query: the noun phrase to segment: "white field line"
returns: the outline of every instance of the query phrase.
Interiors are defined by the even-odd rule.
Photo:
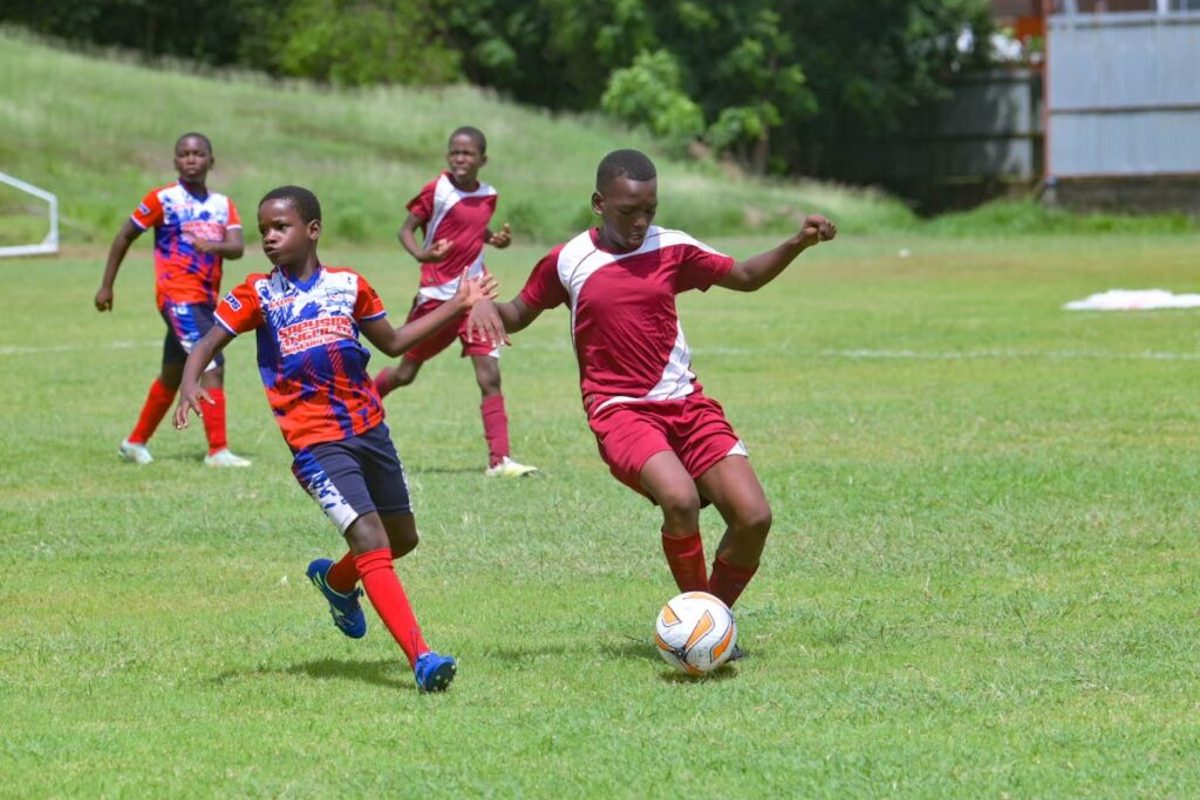
[[[789,346],[776,345],[759,348],[717,347],[694,347],[694,353],[699,356],[745,356],[768,351],[786,353],[801,358],[864,360],[914,360],[937,361],[976,360],[1130,360],[1159,361],[1200,361],[1200,352],[1180,352],[1158,351],[1123,352],[1076,350],[1025,351],[1006,349],[990,349],[959,351],[920,351],[904,349],[829,349],[817,351],[792,350]],[[0,345],[0,356],[16,356],[103,350],[118,350],[144,348],[162,348],[161,339],[150,341],[118,341],[93,345],[73,344],[38,346]],[[538,351],[564,351],[568,345],[546,345],[522,344],[518,342],[512,351],[516,356],[521,350]]]

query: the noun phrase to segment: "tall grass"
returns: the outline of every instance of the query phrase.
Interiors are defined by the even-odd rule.
[[[311,186],[327,208],[327,225],[340,237],[361,242],[391,242],[405,214],[404,203],[442,168],[448,132],[461,124],[477,124],[489,136],[489,162],[481,175],[501,192],[498,217],[511,223],[518,238],[547,241],[567,236],[590,223],[589,199],[599,158],[614,148],[629,146],[655,151],[655,142],[596,117],[558,116],[510,103],[468,85],[429,90],[397,87],[339,91],[252,74],[206,75],[147,68],[125,59],[88,57],[46,45],[0,28],[0,72],[6,76],[0,98],[0,164],[59,195],[66,241],[106,241],[146,189],[172,179],[171,146],[182,131],[201,130],[214,140],[217,162],[209,182],[248,211],[265,191],[284,182]],[[850,230],[886,229],[909,224],[913,215],[900,202],[874,192],[809,183],[766,183],[730,175],[715,165],[683,164],[655,155],[661,172],[662,222],[706,236],[743,232],[789,230],[801,211],[829,213],[844,219]]]

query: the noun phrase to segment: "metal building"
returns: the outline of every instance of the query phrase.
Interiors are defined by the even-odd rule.
[[[1179,209],[1200,212],[1200,0],[1055,0],[1046,21],[1046,145],[1045,164],[1047,200],[1072,207],[1129,211]]]

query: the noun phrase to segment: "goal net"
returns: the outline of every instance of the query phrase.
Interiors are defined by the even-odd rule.
[[[5,173],[0,171],[0,257],[54,253],[58,252],[59,240],[58,202],[56,195]]]

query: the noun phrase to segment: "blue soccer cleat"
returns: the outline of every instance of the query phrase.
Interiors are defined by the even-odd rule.
[[[347,636],[351,638],[362,638],[366,633],[366,620],[358,599],[363,593],[359,587],[346,594],[339,593],[327,585],[326,576],[333,563],[330,559],[316,559],[309,564],[306,574],[309,579],[322,593],[329,604],[329,610],[336,627]]]
[[[454,679],[457,669],[456,660],[450,656],[443,656],[430,650],[418,657],[414,670],[417,685],[421,692],[428,693],[445,691]]]

